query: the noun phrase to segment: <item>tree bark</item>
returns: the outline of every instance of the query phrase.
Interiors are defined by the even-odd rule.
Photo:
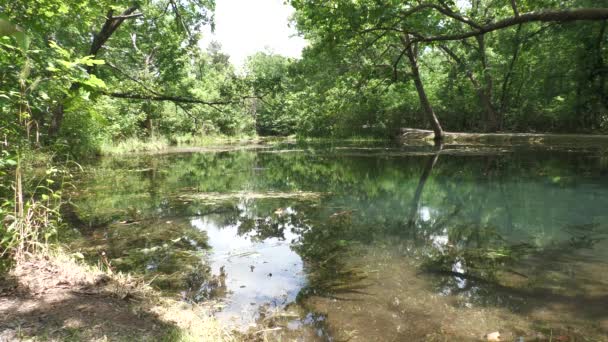
[[[516,0],[511,0],[510,3],[511,1],[511,6],[514,13],[515,18],[516,17],[519,16],[519,11],[517,7]]]
[[[597,42],[597,56],[596,54],[597,62],[597,66],[596,66],[598,81],[598,94],[602,105],[604,110],[608,109],[608,91],[605,90],[606,86],[606,76],[608,73],[608,68],[605,64],[603,57],[603,50],[602,43],[607,30],[608,21],[605,20],[602,24],[598,37]]]
[[[55,136],[59,131],[64,115],[64,105],[62,101],[54,110],[53,110],[49,128],[49,136]]]
[[[443,130],[426,94],[420,75],[417,61],[417,57],[408,35],[403,35],[402,41],[406,47],[406,54],[410,62],[410,64],[412,75],[419,98],[421,106],[431,125],[434,135],[434,141],[441,141],[443,138]]]

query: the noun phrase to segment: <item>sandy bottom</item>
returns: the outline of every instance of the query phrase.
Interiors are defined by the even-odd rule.
[[[298,323],[274,323],[278,330],[267,332],[269,340],[334,341],[487,341],[487,334],[499,332],[502,341],[583,341],[608,341],[608,266],[606,262],[577,262],[571,258],[566,262],[557,258],[540,265],[531,259],[525,262],[534,264],[536,268],[526,267],[535,273],[526,278],[504,275],[501,284],[477,283],[450,276],[421,273],[416,260],[404,255],[408,246],[394,246],[390,248],[364,250],[357,258],[352,259],[352,266],[365,270],[367,277],[362,290],[354,292],[344,291],[328,296],[314,296],[306,298],[297,309],[295,304],[287,312],[314,312],[316,320],[309,315]],[[578,283],[577,289],[570,286]],[[575,277],[577,281],[567,281]]]

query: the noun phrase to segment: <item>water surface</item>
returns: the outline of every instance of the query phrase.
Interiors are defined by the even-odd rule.
[[[271,148],[199,153],[195,152],[103,159],[87,167],[74,200],[79,228],[73,246],[95,262],[104,251],[114,269],[144,274],[157,288],[188,301],[213,302],[217,317],[237,329],[266,334],[269,339],[378,341],[441,341],[478,340],[485,334],[499,330],[505,340],[539,340],[604,341],[608,332],[608,154],[602,149],[577,150],[515,147],[451,146],[443,148],[317,144],[313,145],[278,145]]]

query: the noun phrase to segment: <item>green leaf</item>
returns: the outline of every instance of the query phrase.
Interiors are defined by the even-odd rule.
[[[104,60],[94,59],[94,57],[92,56],[87,56],[80,58],[77,62],[78,64],[82,64],[88,66],[101,65],[105,64],[105,61]]]
[[[75,63],[68,61],[62,60],[58,60],[57,62],[66,68],[72,68],[75,64]]]
[[[90,77],[82,83],[89,86],[93,88],[101,89],[105,89],[106,87],[106,85],[104,81],[98,78],[94,75],[90,75]]]
[[[51,48],[52,48],[62,56],[62,57],[70,59],[70,52],[65,49],[61,47],[54,41],[50,41],[49,44]]]

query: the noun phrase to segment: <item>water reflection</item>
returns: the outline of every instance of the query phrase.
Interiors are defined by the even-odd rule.
[[[193,218],[190,223],[198,229],[207,233],[211,247],[209,259],[213,274],[220,275],[220,268],[226,273],[224,299],[222,303],[222,309],[216,314],[221,318],[232,322],[238,327],[245,327],[255,322],[259,317],[261,306],[268,304],[274,307],[283,306],[294,301],[297,294],[304,284],[303,263],[301,259],[290,247],[290,241],[297,237],[287,225],[279,238],[268,236],[263,239],[239,230],[242,222],[237,222],[232,225],[217,224],[218,218],[215,214],[203,217]],[[205,290],[196,296],[205,295]],[[196,300],[206,299],[195,297]]]
[[[279,327],[274,338],[377,340],[468,340],[499,329],[509,338],[536,336],[554,331],[570,338],[589,337],[596,340],[608,331],[608,210],[608,179],[604,178],[605,164],[595,153],[521,150],[481,150],[446,147],[441,149],[309,147],[280,153],[245,151],[102,160],[81,183],[82,193],[77,196],[75,215],[81,223],[80,237],[75,244],[94,259],[99,250],[106,250],[115,267],[148,275],[161,288],[182,294],[186,300],[203,301],[212,297],[220,302],[217,316],[242,328],[254,323]]]

